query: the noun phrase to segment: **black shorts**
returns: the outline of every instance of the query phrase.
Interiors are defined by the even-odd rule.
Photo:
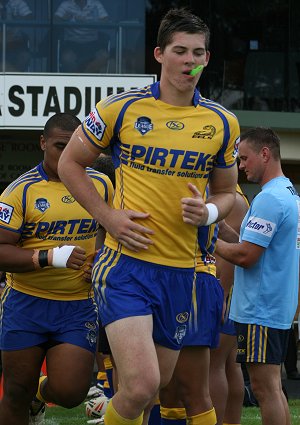
[[[242,363],[252,363],[279,364],[283,363],[286,357],[289,335],[289,329],[285,330],[272,328],[266,326],[251,324],[243,324],[235,322],[238,346],[237,353],[237,362]]]

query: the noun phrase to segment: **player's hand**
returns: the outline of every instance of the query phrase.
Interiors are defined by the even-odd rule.
[[[91,263],[87,263],[84,265],[83,272],[84,270],[83,276],[84,280],[89,283],[93,282],[92,281],[92,268],[93,264]]]
[[[81,247],[77,246],[76,245],[72,252],[67,261],[66,266],[67,268],[71,268],[77,270],[79,270],[83,264],[84,264],[87,259],[85,250]]]
[[[195,185],[188,183],[188,187],[191,192],[192,197],[182,198],[181,200],[183,221],[188,224],[199,226],[204,226],[207,221],[208,217],[208,210],[201,194]]]
[[[154,234],[153,230],[136,222],[135,219],[142,220],[148,218],[151,214],[128,210],[123,210],[111,209],[110,213],[104,225],[104,226],[108,233],[128,249],[137,252],[141,250],[146,250],[154,242],[147,236]]]

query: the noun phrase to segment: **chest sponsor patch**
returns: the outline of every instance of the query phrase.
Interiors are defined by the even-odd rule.
[[[276,224],[258,217],[251,216],[248,221],[245,227],[245,229],[258,233],[259,233],[268,237],[272,237],[276,227]]]
[[[8,224],[10,223],[14,209],[13,207],[7,204],[0,202],[0,222],[2,222]]]

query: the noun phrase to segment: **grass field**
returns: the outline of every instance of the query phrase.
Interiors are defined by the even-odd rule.
[[[69,410],[58,407],[52,407],[47,409],[46,414],[46,425],[81,425],[86,424],[88,419],[85,414],[85,407],[86,406],[82,405],[78,407]],[[248,407],[243,409],[242,425],[260,425],[261,423],[259,409],[254,407]],[[296,400],[290,400],[289,402],[290,410],[292,418],[292,425],[300,425],[300,399]]]

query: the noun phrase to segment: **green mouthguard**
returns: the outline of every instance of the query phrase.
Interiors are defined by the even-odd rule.
[[[196,67],[190,71],[190,75],[193,76],[197,75],[199,73],[203,70],[204,66],[205,65],[200,65]]]

